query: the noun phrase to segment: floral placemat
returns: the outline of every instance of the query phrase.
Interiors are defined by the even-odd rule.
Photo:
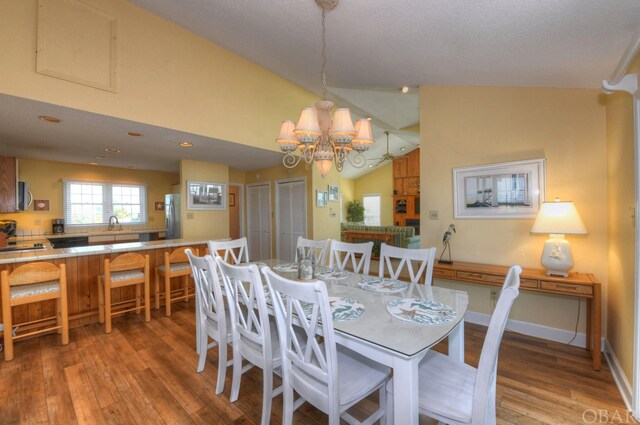
[[[386,293],[391,294],[401,292],[408,288],[408,284],[404,282],[386,278],[382,278],[364,277],[358,284],[359,287],[365,290],[373,292]]]
[[[437,325],[443,325],[452,322],[456,316],[456,312],[450,307],[444,304],[435,301],[423,299],[407,298],[409,299],[399,299],[391,301],[387,304],[387,311],[395,318],[408,322],[420,324]]]
[[[282,263],[274,266],[273,269],[277,272],[297,272],[298,270],[298,265],[295,263]]]
[[[365,311],[365,306],[357,301],[356,299],[345,297],[329,297],[329,303],[333,319],[337,321],[343,321],[352,320],[361,317]],[[311,316],[313,304],[304,304],[303,309],[308,318]]]
[[[351,272],[339,270],[334,270],[330,268],[323,267],[317,268],[315,273],[315,277],[319,279],[331,279],[336,280],[343,279],[347,278],[351,276]]]

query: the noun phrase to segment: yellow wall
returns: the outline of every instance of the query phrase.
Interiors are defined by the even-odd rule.
[[[317,190],[328,191],[328,185],[340,186],[341,179],[339,173],[335,170],[335,166],[332,167],[328,175],[323,179],[314,165],[312,175],[312,184],[313,188],[312,192],[313,202],[313,238],[317,240],[328,239],[333,239],[340,240],[340,218],[339,201],[327,201],[327,207],[317,207],[315,202]]]
[[[392,163],[390,162],[359,178],[355,179],[354,186],[355,198],[362,203],[363,195],[372,194],[381,194],[381,226],[389,226],[393,225],[393,172]]]
[[[342,212],[343,222],[346,222],[347,209],[349,202],[355,199],[355,180],[349,179],[341,178],[340,183],[340,193],[342,197]]]
[[[281,119],[297,119],[301,107],[313,105],[317,97],[276,75],[182,28],[131,4],[125,0],[85,0],[83,1],[115,17],[117,21],[117,94],[36,73],[37,0],[0,1],[0,51],[3,55],[0,70],[0,93],[13,95],[135,121],[274,150],[279,149],[273,141],[278,132]],[[65,64],[71,69],[84,69],[92,67],[92,58],[79,57],[71,52],[66,52],[78,62]],[[68,31],[70,37],[83,37],[81,33],[74,33],[73,27],[65,27],[60,31]],[[252,125],[246,125],[249,116]]]
[[[609,262],[607,320],[607,338],[629,382],[633,382],[633,360],[634,322],[630,318],[634,317],[635,301],[634,265],[635,247],[634,210],[635,206],[633,117],[632,98],[630,94],[620,92],[606,96],[608,176],[608,214]],[[638,72],[640,68],[640,56],[632,66],[628,73]]]
[[[607,274],[607,176],[605,110],[597,90],[569,89],[470,87],[440,87],[422,86],[420,92],[421,136],[421,211],[438,210],[440,220],[421,220],[422,246],[436,246],[440,255],[442,235],[450,223],[455,223],[458,232],[451,241],[453,260],[541,268],[540,257],[546,236],[530,235],[533,220],[453,220],[452,168],[456,167],[537,158],[547,158],[546,199],[557,197],[574,201],[590,234],[583,237],[568,237],[572,247],[576,271],[594,273],[606,288]],[[523,293],[515,305],[511,318],[573,331],[575,325],[578,303],[575,299]],[[471,310],[486,313],[491,311],[489,289],[475,285],[450,285],[462,287],[470,292]],[[580,328],[584,329],[584,304]]]
[[[182,238],[217,239],[228,238],[229,234],[229,214],[228,209],[211,211],[193,210],[187,210],[187,181],[199,181],[221,183],[228,183],[229,179],[229,167],[225,164],[216,164],[204,162],[187,160],[180,160],[180,166],[181,198]]]
[[[18,221],[18,229],[36,231],[51,232],[52,227],[51,220],[57,218],[64,218],[63,209],[63,196],[62,179],[70,179],[104,181],[126,183],[147,183],[148,221],[146,228],[164,228],[164,211],[155,211],[153,202],[160,201],[164,202],[164,195],[171,192],[171,185],[179,181],[179,174],[155,171],[124,169],[120,168],[24,159],[19,159],[19,180],[28,182],[35,199],[48,199],[50,203],[50,212],[35,212],[32,205],[29,211],[13,214],[0,214],[0,219],[14,219]]]

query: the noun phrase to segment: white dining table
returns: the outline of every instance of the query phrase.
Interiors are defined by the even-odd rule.
[[[356,319],[333,322],[337,343],[389,367],[393,370],[393,423],[400,425],[417,425],[419,421],[418,394],[418,369],[420,361],[435,344],[448,337],[448,355],[460,361],[464,362],[464,318],[468,305],[468,296],[466,292],[439,287],[427,286],[420,284],[408,286],[407,290],[399,293],[389,294],[367,291],[358,286],[364,275],[351,273],[347,278],[337,279],[324,279],[330,297],[346,297],[355,299],[365,307],[364,314]],[[406,322],[393,317],[387,310],[387,303],[398,298],[416,298],[433,300],[451,307],[456,313],[455,319],[448,324],[440,325],[431,325]],[[290,279],[297,279],[297,272],[275,272]],[[270,267],[283,262],[278,260],[260,261]]]

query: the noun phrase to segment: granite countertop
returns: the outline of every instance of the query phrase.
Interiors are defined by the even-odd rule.
[[[97,255],[153,249],[171,248],[190,245],[206,244],[208,239],[176,239],[172,240],[161,240],[145,242],[139,242],[121,243],[105,245],[97,245],[82,247],[53,249],[49,248],[17,252],[0,253],[0,265],[4,264],[56,259],[82,256]]]
[[[49,239],[73,237],[81,237],[102,236],[113,235],[134,234],[157,233],[165,232],[165,228],[159,229],[130,229],[122,228],[124,229],[111,231],[107,230],[97,231],[77,232],[57,234],[38,232],[33,232],[27,235],[25,234],[9,238],[9,242],[17,242],[38,239]]]

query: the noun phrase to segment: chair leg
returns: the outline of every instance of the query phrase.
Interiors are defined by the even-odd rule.
[[[203,371],[205,364],[208,350],[207,349],[208,336],[205,331],[197,333],[198,344],[201,348],[199,355],[199,359],[197,369],[198,374]],[[220,371],[219,369],[218,378],[220,375]],[[217,390],[215,394],[218,394]],[[199,326],[202,328],[202,325]],[[219,377],[218,380],[219,381]]]
[[[159,274],[160,274],[158,270],[156,269],[154,280],[154,292],[155,304],[155,308],[157,311],[160,307],[160,288],[159,281],[160,279]]]
[[[230,396],[230,400],[232,403],[237,401],[239,394],[240,384],[242,372],[242,367],[243,359],[239,352],[239,340],[237,344],[234,340],[233,349],[233,357],[234,361],[233,364],[232,387]],[[220,345],[220,349],[222,349],[222,345]]]
[[[62,325],[61,314],[61,299],[57,299],[56,298],[55,303],[56,324],[56,325],[60,327],[57,329],[57,334],[62,334],[62,330],[61,323]]]
[[[282,420],[283,425],[291,425],[292,423],[294,407],[293,390],[291,386],[287,383],[284,383],[283,398],[283,422]]]
[[[273,373],[270,366],[263,369],[263,401],[262,416],[261,425],[270,425],[273,391]]]
[[[10,299],[8,295],[10,294],[9,287],[8,283],[2,285],[2,307],[3,313],[4,335],[4,355],[5,361],[9,361],[13,359],[14,356],[13,351],[12,322]]]
[[[190,280],[188,275],[185,275],[184,278],[184,302],[187,303],[188,303],[189,299],[188,300],[189,290],[189,282]]]
[[[66,280],[65,283],[60,285],[60,308],[62,332],[61,338],[62,345],[67,345],[69,342],[69,335],[68,312],[68,304]]]
[[[109,334],[112,330],[112,317],[111,294],[111,287],[109,283],[105,282],[104,287],[105,289],[104,293],[105,311],[105,333]]]
[[[165,315],[168,317],[172,316],[171,315],[171,278],[169,273],[167,272],[164,277],[165,289]]]
[[[216,388],[216,394],[222,393],[224,389],[224,383],[226,375],[227,366],[227,353],[228,345],[225,338],[224,342],[221,340],[218,345],[218,355],[219,359],[218,366],[218,378]],[[201,343],[201,352],[207,352],[207,340],[203,340]]]
[[[149,280],[148,276],[145,277],[144,288],[144,292],[145,318],[145,322],[149,322],[151,318],[150,313],[151,315],[150,308],[150,287]]]
[[[102,282],[102,280],[100,276],[98,276],[98,295],[99,303],[98,301],[99,307],[99,323],[104,323],[105,319],[105,313],[104,308],[105,304],[104,297],[104,288]]]
[[[394,410],[393,401],[393,381],[394,380],[390,379],[385,386],[386,400],[386,413],[385,411],[386,419],[386,425],[393,425]]]
[[[141,292],[141,284],[135,284],[135,294],[136,310],[136,314],[140,314],[141,310],[142,310],[141,305],[142,307],[141,300],[142,299]]]

